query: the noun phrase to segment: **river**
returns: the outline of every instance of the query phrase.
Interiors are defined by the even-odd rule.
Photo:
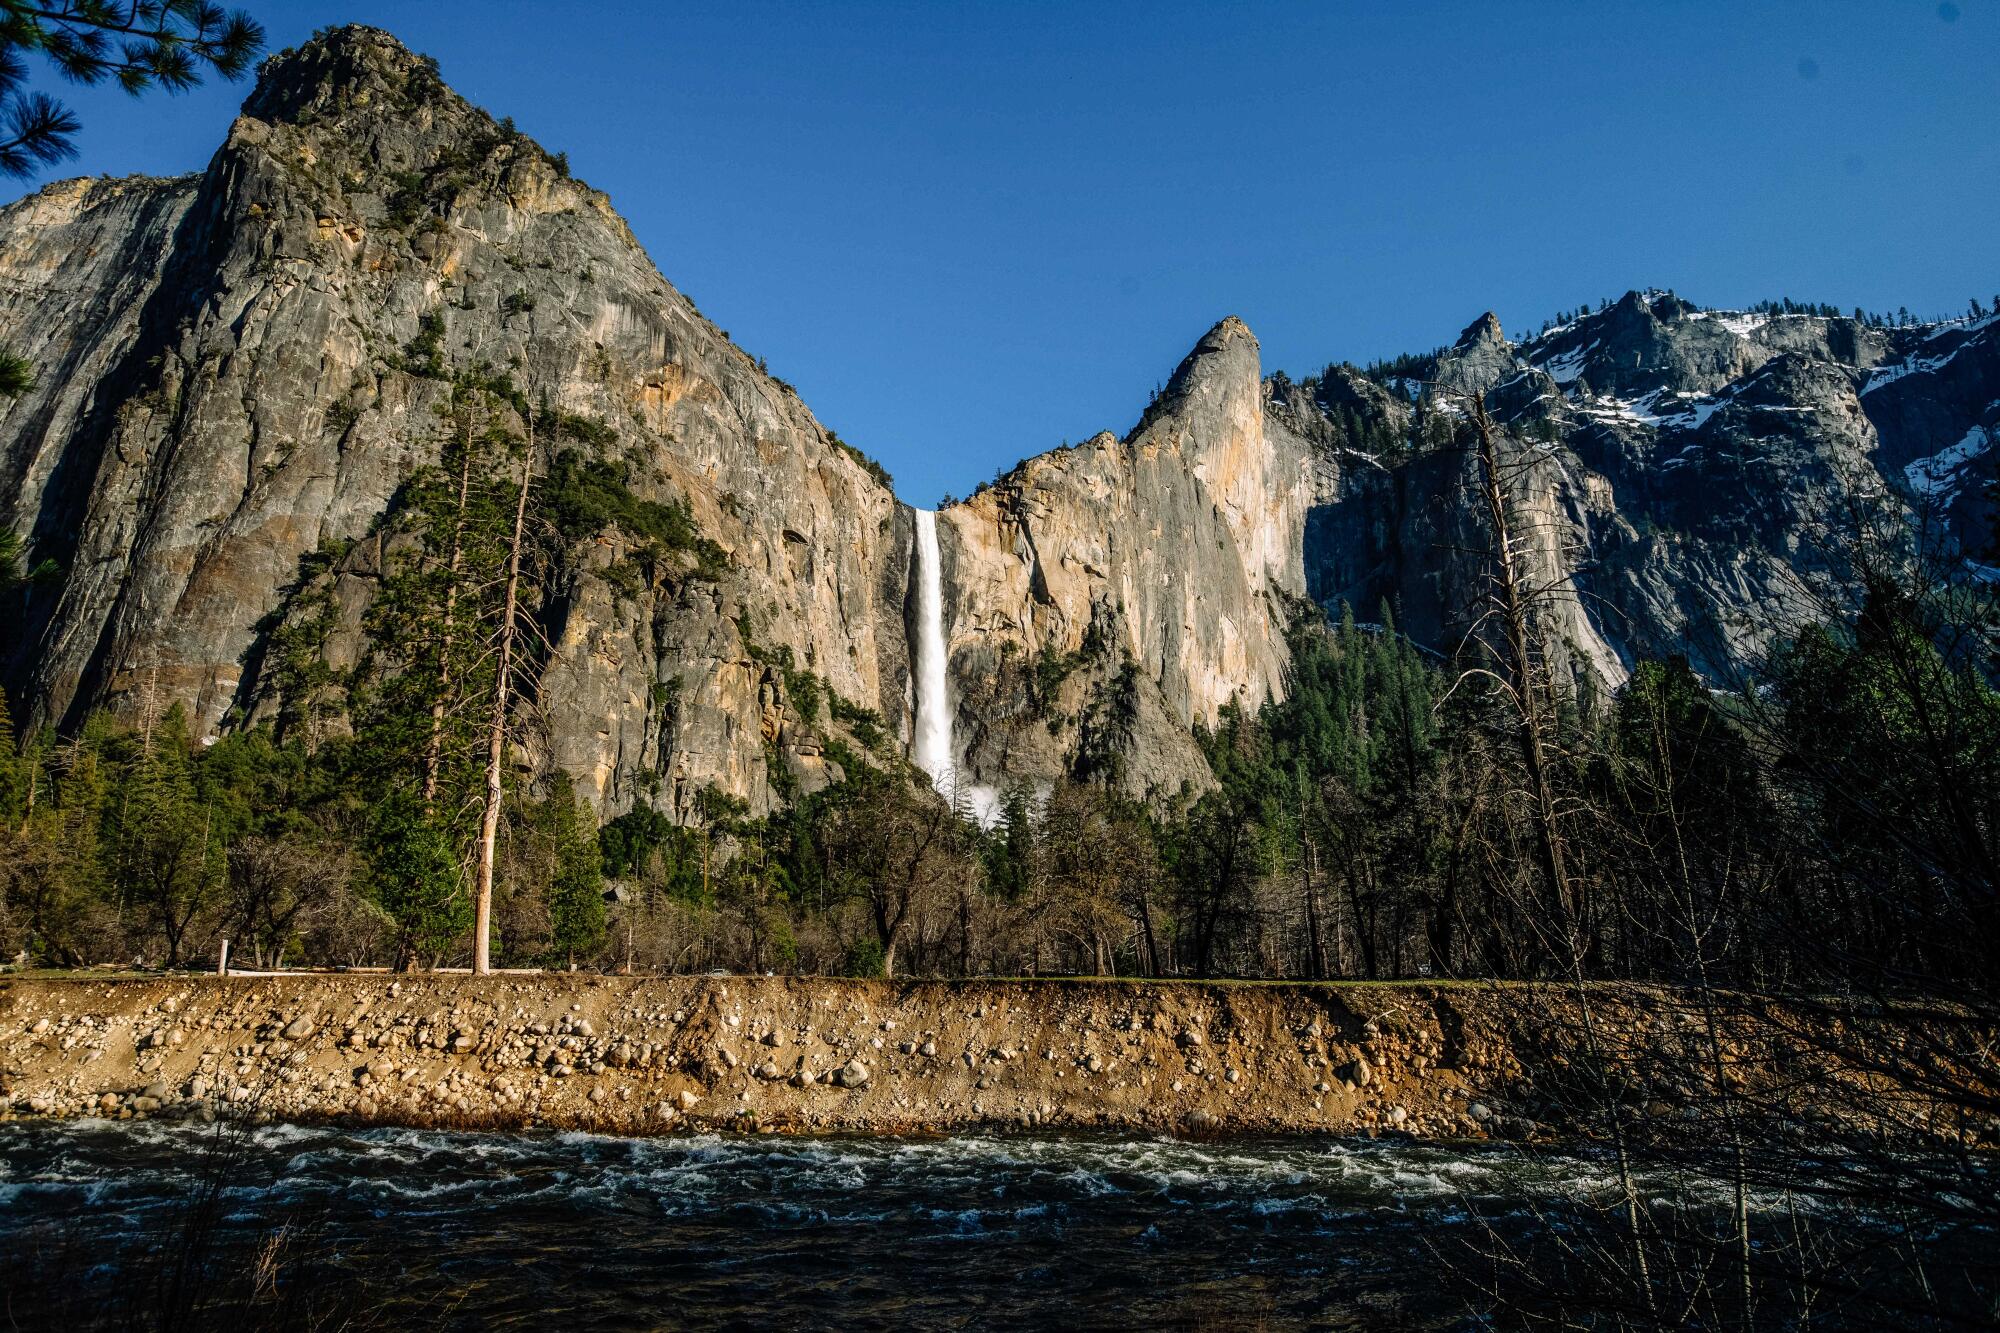
[[[1206,1145],[1174,1141],[983,1137],[924,1140],[705,1137],[630,1139],[589,1136],[266,1127],[219,1138],[216,1129],[88,1122],[0,1126],[0,1242],[24,1253],[28,1235],[89,1254],[83,1279],[116,1284],[120,1266],[146,1268],[166,1238],[184,1233],[190,1198],[221,1176],[223,1235],[237,1245],[280,1221],[304,1219],[333,1263],[396,1301],[439,1302],[442,1324],[592,1328],[725,1326],[786,1313],[820,1327],[1386,1327],[1447,1319],[1454,1307],[1431,1272],[1427,1228],[1460,1213],[1462,1200],[1510,1190],[1504,1154],[1403,1143],[1277,1141]]]
[[[256,1270],[256,1246],[280,1234],[279,1284],[326,1294],[365,1326],[629,1328],[1449,1328],[1478,1326],[1478,1254],[1547,1229],[1572,1201],[1605,1191],[1605,1166],[1588,1158],[1404,1141],[1277,1140],[1228,1142],[997,1136],[903,1139],[701,1136],[656,1138],[267,1126],[253,1129],[87,1121],[0,1124],[0,1235],[13,1318],[24,1328],[126,1322],[175,1298],[198,1308],[205,1292]],[[191,1251],[213,1259],[209,1275],[178,1261]],[[308,1322],[295,1310],[276,1324]]]

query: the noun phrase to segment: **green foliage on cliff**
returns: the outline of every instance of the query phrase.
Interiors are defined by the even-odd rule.
[[[0,397],[11,398],[17,397],[29,391],[36,382],[32,367],[26,360],[4,349],[0,349]]]
[[[828,686],[827,690],[833,719],[847,728],[864,747],[871,751],[881,751],[888,744],[886,725],[879,711],[856,704]]]
[[[552,417],[558,437],[579,441],[600,452],[609,449],[619,438],[617,430],[607,423],[596,418],[558,410],[553,411]]]
[[[450,377],[443,355],[443,342],[446,328],[443,313],[434,309],[424,313],[420,318],[417,332],[399,355],[384,358],[392,367],[422,378],[445,379]]]
[[[1139,715],[1139,665],[1128,651],[1122,658],[1117,672],[1087,700],[1078,719],[1078,739],[1071,770],[1077,781],[1101,783],[1114,788],[1123,785],[1126,748],[1132,738]]]
[[[426,210],[427,183],[424,174],[414,171],[392,171],[387,174],[387,182],[392,188],[385,201],[387,221],[393,228],[407,228],[423,216]]]
[[[688,507],[679,501],[663,503],[638,496],[630,485],[630,467],[625,461],[586,457],[578,451],[566,449],[558,453],[547,476],[539,484],[539,511],[566,543],[575,544],[614,527],[634,539],[655,544],[660,551],[693,555],[694,576],[711,581],[723,578],[729,567],[727,552],[701,532]]]
[[[846,442],[835,432],[829,429],[826,433],[829,442],[860,466],[884,488],[893,492],[894,486],[893,477],[883,465],[857,447]]]
[[[758,642],[747,617],[737,620],[737,629],[746,654],[755,662],[778,667],[785,697],[809,727],[821,728],[822,703],[833,722],[846,729],[872,756],[884,757],[891,743],[881,714],[844,697],[817,673],[799,664],[789,644],[769,649]],[[869,760],[853,753],[837,735],[821,737],[829,747],[828,756],[846,770],[868,765]]]
[[[0,526],[0,648],[11,648],[17,627],[26,623],[29,599],[39,592],[53,591],[62,582],[62,568],[54,559],[46,557],[29,565],[28,543],[11,530]]]

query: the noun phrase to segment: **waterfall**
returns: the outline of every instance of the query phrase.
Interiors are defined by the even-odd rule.
[[[943,624],[941,563],[935,511],[915,509],[915,549],[914,566],[917,626],[912,665],[916,712],[911,758],[930,777],[933,787],[952,805],[984,827],[992,828],[1002,815],[999,793],[994,788],[959,782],[947,682],[948,659]]]
[[[949,799],[953,796],[955,762],[952,743],[952,719],[947,694],[947,660],[942,617],[942,583],[935,511],[915,509],[915,563],[917,610],[917,634],[913,667],[916,709],[913,759],[930,777],[935,788]]]

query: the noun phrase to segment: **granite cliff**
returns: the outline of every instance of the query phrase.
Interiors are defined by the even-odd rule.
[[[1242,321],[1230,318],[1212,328],[1183,363],[1134,431],[1121,441],[1106,432],[1077,446],[1034,457],[947,513],[947,614],[965,768],[982,786],[1063,771],[1108,778],[1135,792],[1173,792],[1183,781],[1203,782],[1206,770],[1190,729],[1215,723],[1219,710],[1233,702],[1250,710],[1284,690],[1287,624],[1304,602],[1303,537],[1307,515],[1322,493],[1311,446],[1267,411],[1256,339]]]
[[[448,90],[431,63],[374,29],[341,28],[271,59],[211,166],[197,178],[62,181],[0,213],[0,337],[39,368],[39,384],[0,417],[0,516],[65,573],[56,590],[36,589],[8,646],[6,679],[29,724],[75,725],[88,710],[181,701],[200,735],[281,716],[270,638],[308,601],[335,609],[321,648],[336,685],[363,664],[367,606],[396,558],[398,487],[438,455],[451,375],[473,368],[501,372],[564,415],[641,500],[681,504],[726,557],[720,572],[634,561],[635,535],[612,524],[577,547],[545,583],[537,613],[552,646],[534,708],[544,721],[524,764],[564,769],[606,815],[644,802],[680,814],[711,784],[762,809],[831,778],[825,737],[907,739],[913,705],[906,617],[913,521],[878,471],[821,427],[798,398],[662,278],[602,194],[571,178],[556,158]],[[1267,584],[1301,591],[1292,513],[1268,476],[1254,340],[1233,322],[1205,341],[1190,367],[1222,348],[1229,374],[1187,373],[1184,412],[1156,411],[1129,467],[1056,494],[1042,561],[1019,562],[989,500],[950,516],[954,633],[977,640],[990,600],[1030,581],[1058,618],[1015,633],[1024,648],[1074,643],[1107,597],[1071,586],[1105,541],[1155,581],[1162,557],[1105,530],[1112,520],[1157,527],[1156,499],[1208,524],[1222,544],[1213,571],[1174,563],[1172,625],[1133,620],[1127,637],[1151,674],[1139,768],[1169,786],[1202,773],[1186,724],[1239,693],[1254,700],[1278,685],[1284,652],[1266,602]],[[1069,756],[1042,746],[1015,768],[1043,776]],[[1022,470],[1045,481],[1072,466],[1055,455]],[[1151,588],[1139,613],[1165,610]],[[1025,479],[1015,516],[1034,506]]]
[[[1556,648],[1575,667],[1614,687],[1637,659],[1682,654],[1717,683],[1739,683],[1780,636],[1857,598],[1852,535],[1865,529],[1891,533],[1914,516],[1928,551],[1984,578],[1994,545],[1992,446],[2000,429],[2000,314],[1895,328],[1844,316],[1703,311],[1669,292],[1636,293],[1517,344],[1487,314],[1446,350],[1378,383],[1345,366],[1303,384],[1273,383],[1273,413],[1333,462],[1333,498],[1309,516],[1305,558],[1313,597],[1330,606],[1345,600],[1366,616],[1386,600],[1415,639],[1448,650],[1464,635],[1489,543],[1469,496],[1474,461],[1453,443],[1468,391],[1482,393],[1502,434],[1502,452],[1539,581],[1563,593],[1549,608]]]
[[[607,200],[540,147],[448,90],[433,65],[374,28],[341,28],[271,59],[208,170],[192,178],[62,181],[0,211],[0,339],[38,369],[35,389],[0,408],[0,518],[62,572],[18,606],[0,669],[28,726],[181,701],[200,735],[289,716],[273,637],[315,607],[329,727],[367,658],[366,611],[399,557],[399,490],[438,454],[453,375],[499,372],[559,413],[569,439],[637,502],[681,506],[719,560],[644,552],[644,536],[614,519],[572,541],[538,584],[534,614],[548,642],[523,769],[565,772],[606,817],[643,804],[680,817],[711,786],[765,810],[836,777],[839,755],[907,747],[915,718],[914,517],[874,469],[661,276]],[[1350,602],[1366,620],[1383,601],[1418,641],[1449,650],[1479,595],[1483,533],[1462,441],[1463,391],[1487,395],[1543,578],[1574,593],[1553,611],[1555,639],[1576,673],[1614,686],[1637,657],[1683,650],[1718,678],[1752,663],[1787,609],[1841,588],[1846,571],[1817,534],[1841,505],[1929,503],[1950,539],[1979,554],[1991,543],[1991,444],[2000,422],[2000,337],[1991,318],[1900,329],[1820,316],[1755,317],[1701,311],[1666,293],[1639,294],[1518,344],[1489,315],[1405,378],[1336,367],[1302,383],[1264,372],[1251,330],[1228,318],[1203,337],[1132,431],[1037,456],[938,516],[947,688],[959,781],[984,788],[1075,773],[1158,794],[1209,781],[1192,729],[1285,690],[1287,627],[1302,608]]]

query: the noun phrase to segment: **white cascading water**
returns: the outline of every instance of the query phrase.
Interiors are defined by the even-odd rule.
[[[985,827],[992,827],[1002,814],[999,796],[993,788],[959,783],[953,741],[952,717],[947,688],[947,656],[943,624],[941,560],[935,511],[915,509],[915,573],[918,629],[913,667],[916,713],[912,757],[944,798]]]
[[[913,759],[930,777],[935,788],[950,800],[953,794],[954,763],[951,714],[947,697],[947,659],[943,632],[941,567],[935,511],[916,509],[916,548],[915,553],[918,632],[914,668],[916,713]]]

